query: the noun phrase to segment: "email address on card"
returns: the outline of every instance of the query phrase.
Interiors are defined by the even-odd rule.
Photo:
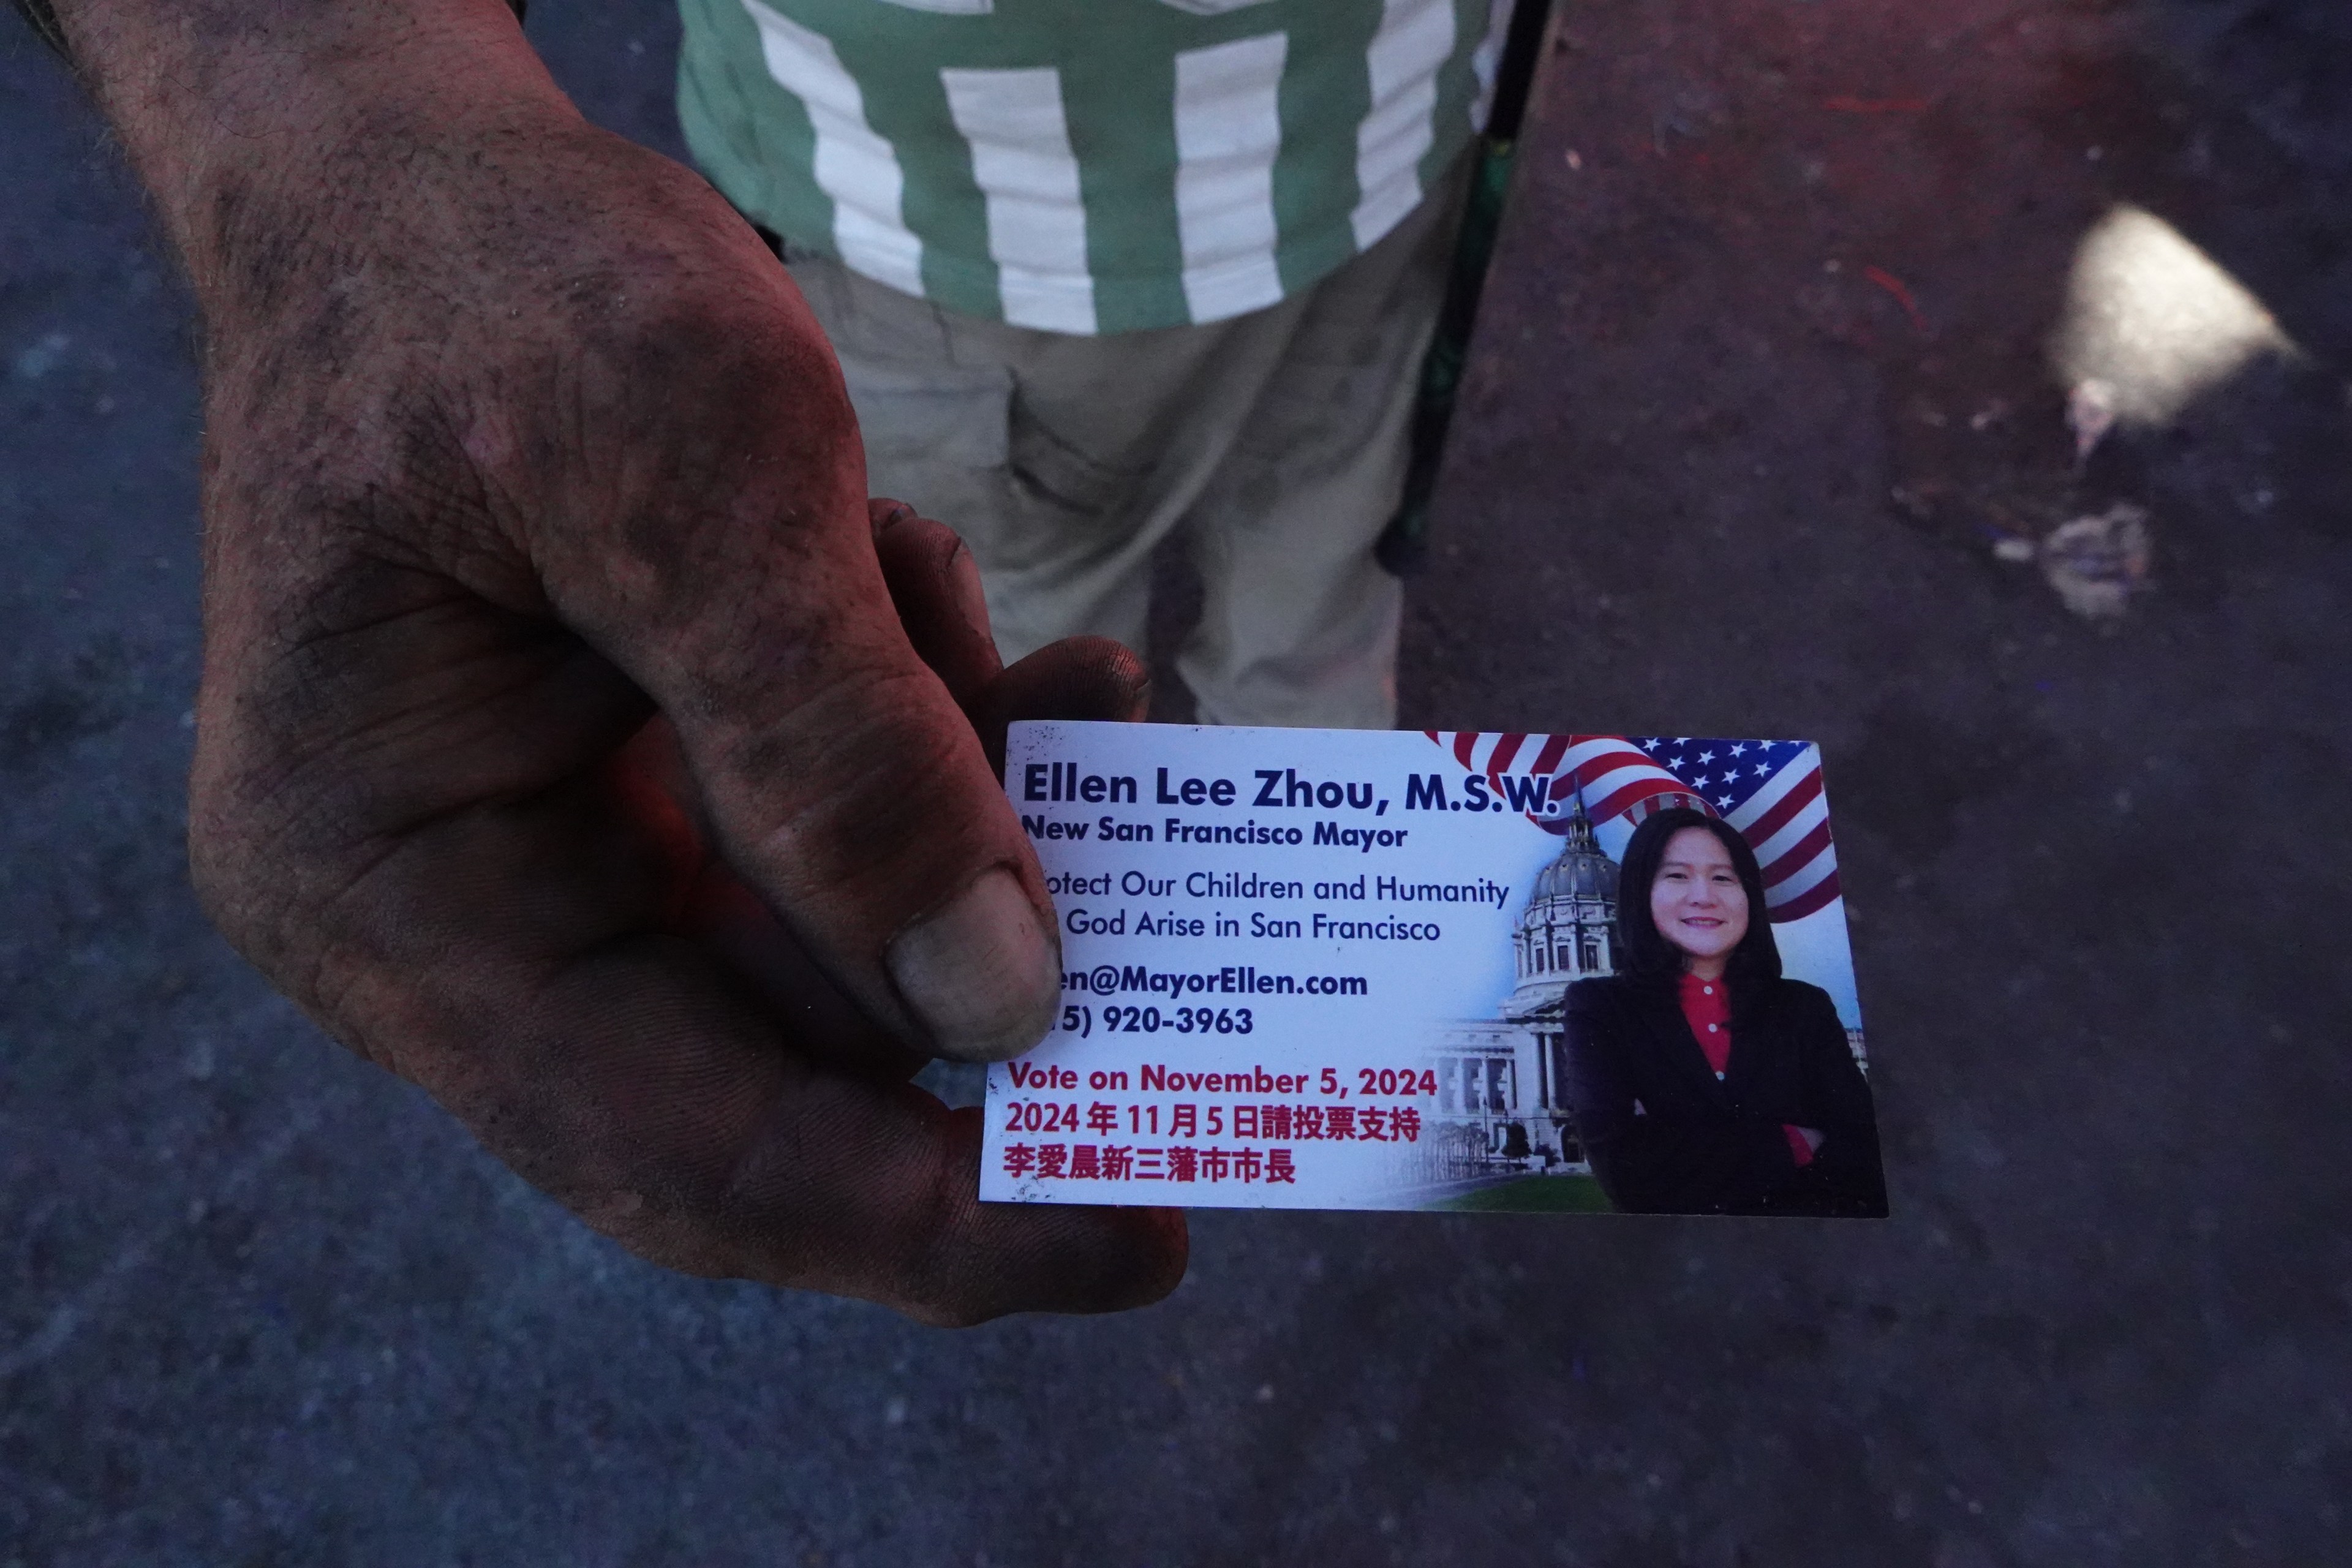
[[[1064,991],[1105,995],[1137,994],[1174,997],[1197,994],[1363,996],[1369,994],[1368,978],[1360,975],[1298,975],[1266,973],[1249,966],[1228,966],[1206,972],[1167,972],[1145,966],[1105,963],[1063,974]]]

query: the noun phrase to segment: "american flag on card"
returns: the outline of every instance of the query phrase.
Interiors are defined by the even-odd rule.
[[[1548,802],[1528,814],[1529,819],[1555,833],[1566,832],[1571,800],[1580,795],[1587,814],[1597,823],[1622,816],[1632,825],[1661,808],[1685,805],[1721,817],[1742,835],[1760,862],[1769,918],[1776,923],[1798,921],[1838,899],[1840,890],[1817,747],[1807,742],[1650,736],[1534,735],[1510,732],[1424,731],[1432,742],[1447,750],[1466,771],[1485,774],[1502,796],[1504,777],[1550,777]]]

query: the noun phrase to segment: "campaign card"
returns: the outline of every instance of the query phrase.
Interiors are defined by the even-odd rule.
[[[1885,1212],[1874,1117],[1818,747],[1803,741],[1024,722],[1012,726],[1005,785],[1047,875],[1065,947],[1063,1005],[1056,1029],[1025,1057],[988,1069],[982,1197],[994,1201],[1217,1206],[1877,1215]]]

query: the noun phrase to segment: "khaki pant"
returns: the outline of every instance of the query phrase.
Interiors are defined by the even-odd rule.
[[[1207,723],[1391,727],[1402,591],[1370,554],[1399,499],[1419,368],[1442,299],[1469,159],[1398,229],[1308,289],[1264,310],[1217,323],[1091,338],[1026,330],[950,312],[794,250],[786,260],[838,352],[866,443],[871,492],[905,500],[961,531],[979,560],[999,647],[1008,662],[1063,636],[1091,632],[1142,647],[1151,552],[1181,531],[1204,584],[1203,615],[1176,661]]]

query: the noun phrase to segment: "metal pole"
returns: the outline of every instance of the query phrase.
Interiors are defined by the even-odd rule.
[[[1508,29],[1488,121],[1474,154],[1477,162],[1436,331],[1423,365],[1410,437],[1410,458],[1401,505],[1374,547],[1376,557],[1390,573],[1402,576],[1417,567],[1426,552],[1429,505],[1502,212],[1515,149],[1549,20],[1551,0],[1517,0]]]

